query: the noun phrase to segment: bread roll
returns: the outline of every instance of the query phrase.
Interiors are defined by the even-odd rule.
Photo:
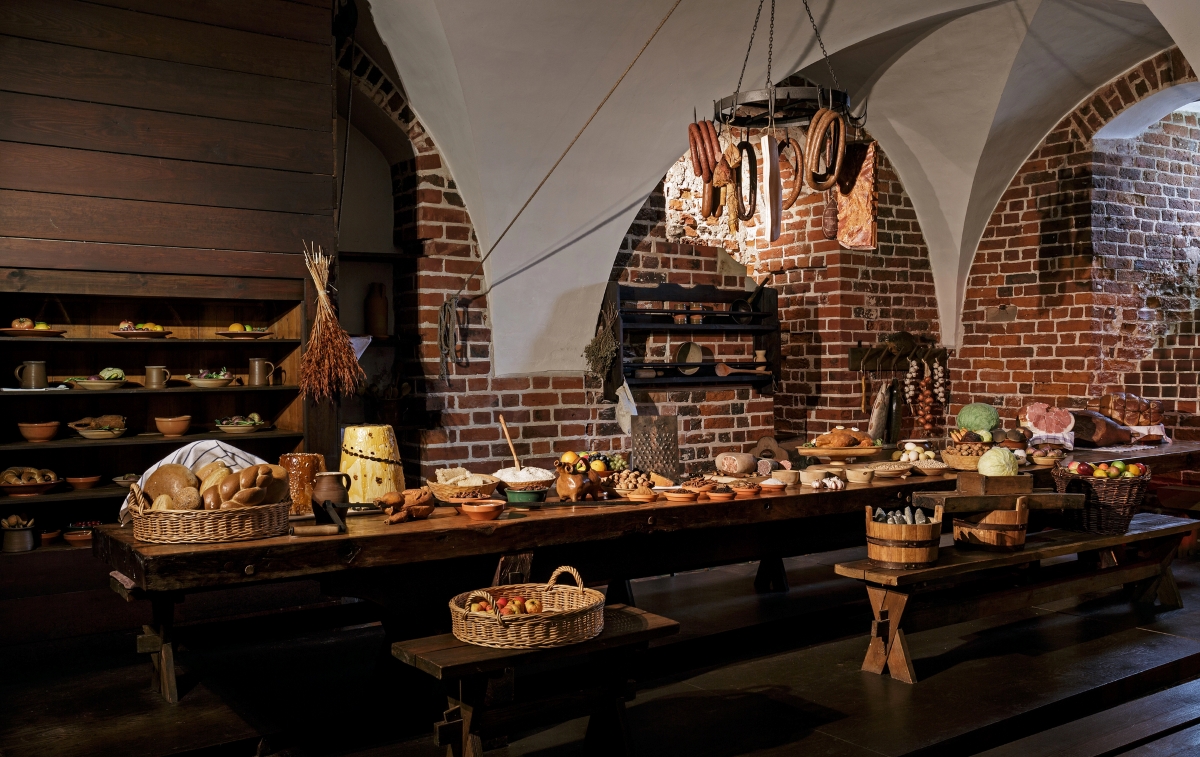
[[[240,482],[240,476],[236,475],[230,475],[223,480],[218,487],[222,503],[223,502],[231,500],[236,493],[242,488]]]
[[[209,510],[216,510],[221,508],[222,500],[218,486],[210,486],[203,492],[202,499],[204,509]]]
[[[159,494],[154,500],[151,509],[154,510],[169,510],[174,509],[173,505],[174,505],[172,497],[167,494]]]
[[[206,478],[210,473],[218,467],[224,467],[228,468],[227,464],[223,461],[217,460],[202,465],[195,469],[194,472],[197,477],[202,480]]]
[[[203,502],[198,489],[186,488],[179,491],[177,496],[173,498],[173,505],[171,509],[180,510],[193,510],[202,509]]]
[[[163,494],[171,495],[173,499],[178,497],[180,492],[184,489],[198,489],[200,485],[199,479],[186,466],[175,464],[167,464],[161,466],[150,475],[144,487],[144,491],[149,498],[156,499]]]
[[[242,470],[238,473],[239,483],[239,488],[246,489],[254,487],[258,476],[258,466],[252,466]]]
[[[273,504],[285,501],[289,495],[289,485],[287,471],[277,466],[272,466],[272,474],[265,486],[266,492],[264,503],[269,504]],[[274,469],[278,468],[282,475],[277,475]]]
[[[252,506],[262,504],[266,493],[265,489],[255,487],[239,490],[230,500],[243,506]]]
[[[198,491],[205,492],[211,487],[219,485],[223,480],[233,473],[224,463],[219,462],[206,467],[209,472],[204,476],[200,477],[202,481]]]

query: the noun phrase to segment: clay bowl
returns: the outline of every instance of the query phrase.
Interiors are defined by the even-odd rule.
[[[764,493],[770,494],[783,492],[786,488],[786,484],[771,485],[760,483],[761,492]]]
[[[125,488],[129,488],[140,479],[140,476],[136,476],[129,478],[123,476],[119,477],[115,477],[111,480],[116,484]]]
[[[483,500],[475,504],[461,504],[461,512],[471,519],[478,521],[489,521],[498,518],[505,508],[508,503],[503,500]]]
[[[758,496],[762,488],[758,487],[753,488],[734,488],[734,492],[735,498],[748,498]]]
[[[671,502],[689,502],[694,501],[698,498],[698,493],[694,491],[682,490],[671,490],[662,492],[662,496]]]
[[[164,437],[179,437],[186,433],[191,424],[191,415],[171,417],[155,417],[155,424],[158,430],[162,433]]]
[[[631,493],[626,497],[631,501],[641,503],[646,503],[658,501],[659,496],[657,493],[645,494],[637,494]]]
[[[35,443],[45,442],[53,439],[61,422],[55,421],[50,422],[36,423],[18,423],[19,430],[21,434],[28,442]]]
[[[74,381],[75,385],[87,390],[100,391],[106,391],[120,388],[126,383],[126,379],[114,380],[95,380],[82,379]]]
[[[801,472],[797,470],[780,469],[772,472],[771,476],[790,486],[799,483],[801,476]]]
[[[66,541],[74,546],[87,546],[91,544],[92,538],[92,533],[91,529],[85,529],[83,530],[75,530],[64,532],[63,537]]]
[[[870,484],[875,475],[875,471],[869,468],[853,468],[846,471],[847,478],[850,483]]]
[[[90,489],[96,486],[101,479],[100,475],[85,477],[68,477],[65,479],[75,490]]]
[[[41,532],[40,537],[41,545],[44,546],[52,542],[60,536],[61,536],[61,529],[57,530]]]
[[[726,501],[734,499],[736,495],[734,492],[714,492],[710,491],[705,494],[706,498],[712,501]]]
[[[0,484],[0,490],[12,497],[29,497],[42,494],[57,486],[59,481],[47,482],[20,484]]]
[[[682,484],[681,488],[687,491],[698,493],[703,493],[708,492],[714,488],[717,484],[710,482],[696,485],[686,484]]]

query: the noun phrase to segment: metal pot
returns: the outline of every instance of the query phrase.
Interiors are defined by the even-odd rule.
[[[28,528],[15,528],[3,530],[3,537],[2,552],[22,552],[34,550],[35,542],[33,528]]]

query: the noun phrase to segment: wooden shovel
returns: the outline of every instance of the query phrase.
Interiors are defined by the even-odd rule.
[[[504,419],[503,416],[498,416],[501,427],[513,457],[516,470],[520,471],[522,468],[514,446],[511,440],[510,434]]]

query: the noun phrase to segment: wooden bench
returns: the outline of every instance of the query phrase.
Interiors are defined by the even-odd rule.
[[[599,755],[632,755],[625,719],[625,702],[634,696],[629,677],[634,655],[645,649],[650,641],[676,633],[680,625],[675,621],[620,604],[606,606],[604,632],[587,642],[549,649],[508,650],[469,645],[447,634],[393,643],[392,654],[398,659],[444,682],[449,706],[442,721],[435,725],[435,744],[449,747],[448,754],[454,757],[475,757],[483,753],[487,740],[520,729],[554,724],[585,715],[590,716],[586,737],[589,752]],[[507,669],[552,662],[584,662],[587,668],[578,676],[581,685],[567,692],[496,705],[496,700],[504,698],[488,694],[490,681],[503,681]]]
[[[1145,513],[1136,515],[1126,535],[1108,536],[1055,529],[1029,535],[1022,551],[1000,553],[943,547],[936,565],[910,570],[877,569],[868,559],[835,565],[836,574],[865,581],[873,616],[871,637],[862,670],[881,675],[886,669],[893,678],[909,683],[917,681],[904,633],[950,625],[1121,585],[1128,587],[1132,601],[1152,604],[1157,597],[1165,607],[1183,606],[1170,566],[1182,538],[1200,527],[1199,521]],[[1042,560],[1078,554],[1078,560],[1041,565]]]

